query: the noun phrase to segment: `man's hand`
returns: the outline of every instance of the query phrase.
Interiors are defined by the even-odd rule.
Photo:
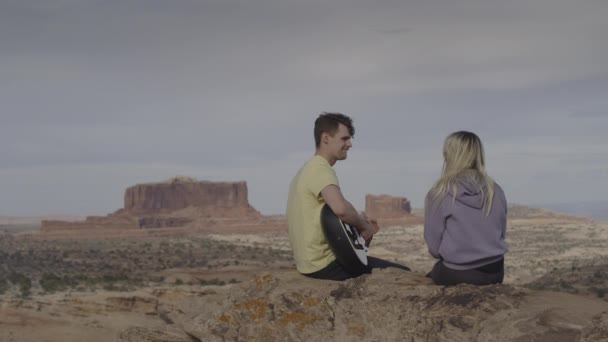
[[[352,204],[345,200],[338,186],[332,184],[325,187],[321,192],[321,194],[324,200],[340,220],[354,227],[360,233],[364,240],[371,241],[372,236],[379,230],[379,226],[375,220],[370,220],[364,212],[360,214],[355,209]]]
[[[379,230],[379,226],[376,220],[371,219],[367,216],[365,212],[361,212],[361,217],[364,223],[360,230],[359,230],[361,235],[365,241],[367,246],[369,247],[373,238],[373,235],[377,233]]]
[[[380,226],[378,224],[377,220],[369,218],[365,212],[361,212],[361,215],[365,221],[371,224],[374,229],[374,234],[375,234],[380,230]]]

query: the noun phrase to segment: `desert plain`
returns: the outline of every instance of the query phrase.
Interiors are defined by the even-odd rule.
[[[263,217],[246,205],[237,212],[245,218],[237,221],[227,209],[218,219],[206,205],[184,203],[185,207],[162,211],[152,219],[138,211],[140,228],[125,227],[124,208],[111,215],[121,216],[121,224],[113,227],[110,220],[87,229],[53,220],[49,229],[44,229],[45,223],[4,220],[0,226],[0,341],[159,341],[324,340],[493,341],[608,341],[608,223],[520,205],[509,206],[507,236],[506,277],[503,285],[483,287],[461,286],[449,288],[432,285],[425,276],[435,261],[428,253],[424,242],[421,210],[408,210],[405,220],[387,219],[373,241],[370,255],[408,265],[413,272],[383,270],[346,282],[316,281],[295,273],[284,217]],[[380,317],[384,311],[400,324],[389,319],[371,324],[365,309]],[[191,220],[176,219],[175,211],[194,213]],[[358,299],[369,307],[356,309]]]

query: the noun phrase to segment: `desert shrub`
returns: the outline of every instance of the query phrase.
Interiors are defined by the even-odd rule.
[[[44,273],[39,281],[40,285],[45,292],[54,293],[52,292],[62,291],[68,288],[68,284],[66,283],[66,279],[60,277],[53,273]]]
[[[126,285],[127,284],[131,286],[143,286],[144,284],[144,279],[138,277],[136,278],[130,278],[126,281]]]
[[[594,287],[590,289],[594,292],[595,292],[598,298],[604,298],[605,296],[608,292],[608,288],[598,288]]]
[[[225,281],[219,280],[218,278],[214,278],[212,279],[207,280],[205,279],[199,279],[200,285],[211,285],[222,286],[226,284]]]
[[[9,287],[8,281],[4,278],[0,278],[0,295],[4,294],[8,289]]]
[[[104,282],[112,282],[125,281],[129,279],[127,275],[123,273],[119,273],[115,274],[109,274],[103,275],[101,280]]]
[[[87,253],[88,254],[94,256],[100,255],[101,253],[101,251],[97,249],[93,248],[90,248]]]
[[[178,278],[175,280],[175,285],[183,285],[184,281],[183,283],[182,279]]]
[[[118,283],[112,282],[108,282],[110,283],[104,283],[102,286],[103,289],[107,291],[120,291],[122,292],[134,290],[135,288],[133,284],[128,282],[122,282]]]
[[[165,279],[165,277],[161,275],[151,275],[153,276],[149,276],[149,280],[153,282],[163,282]]]
[[[10,260],[16,263],[20,263],[22,261],[23,257],[20,251],[17,251],[10,255]]]
[[[113,283],[103,284],[102,288],[107,291],[118,291],[118,287],[114,284]]]
[[[90,285],[93,281],[90,277],[85,274],[77,274],[72,277],[72,281],[76,284],[80,284],[84,283],[85,284]]]
[[[22,297],[28,297],[31,293],[32,282],[31,281],[28,277],[22,274],[13,271],[9,276],[9,281],[13,284],[19,287],[21,294]]]

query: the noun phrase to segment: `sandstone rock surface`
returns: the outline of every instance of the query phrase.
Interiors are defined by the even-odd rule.
[[[132,327],[122,333],[117,341],[376,341],[549,341],[553,342],[580,341],[608,341],[608,303],[600,300],[560,293],[535,291],[513,286],[499,285],[480,287],[465,285],[446,287],[431,285],[428,279],[417,273],[388,269],[343,282],[323,281],[306,278],[293,271],[278,272],[259,275],[247,284],[233,287],[225,292],[192,299],[167,313],[173,323],[169,331]]]

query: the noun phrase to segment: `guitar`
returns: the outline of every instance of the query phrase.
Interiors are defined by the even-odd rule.
[[[355,273],[359,272],[362,268],[368,266],[367,253],[368,249],[366,245],[365,241],[358,231],[353,227],[342,222],[326,203],[321,212],[321,222],[325,236],[329,244],[339,263],[350,272]]]

